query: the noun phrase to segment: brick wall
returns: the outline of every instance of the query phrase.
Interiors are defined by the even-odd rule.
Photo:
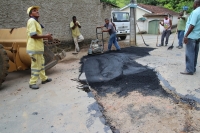
[[[44,33],[51,33],[57,38],[67,43],[72,42],[71,32],[69,27],[69,23],[72,21],[72,17],[73,15],[77,16],[77,20],[82,24],[81,32],[84,37],[86,41],[85,40],[86,43],[88,39],[88,42],[92,39],[96,38],[95,35],[96,26],[105,24],[104,23],[104,18],[110,18],[111,6],[104,3],[100,3],[100,0],[29,0],[1,0],[0,9],[0,28],[26,27],[25,26],[28,19],[29,18],[27,14],[26,15],[27,8],[33,5],[37,5],[41,7],[40,12],[40,16],[39,21],[44,25],[45,29],[44,28]]]

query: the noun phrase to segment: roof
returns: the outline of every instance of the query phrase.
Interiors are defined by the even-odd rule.
[[[143,8],[152,12],[153,13],[148,15],[165,15],[166,13],[172,15],[178,15],[178,13],[176,12],[161,6],[146,5],[144,4],[139,4],[137,5]]]
[[[152,12],[146,9],[139,6],[136,7],[140,9],[141,9],[149,13],[153,13]],[[129,4],[124,7],[119,10],[125,10],[123,9],[129,8],[130,4]]]
[[[149,14],[145,14],[148,16],[150,16],[155,15],[153,16],[161,15],[165,15],[166,13],[172,15],[177,15],[179,14],[171,10],[161,6],[146,5],[144,4],[138,4],[137,7],[138,8],[143,10],[147,12],[147,13],[151,13]],[[129,8],[129,5],[126,5],[126,6],[120,9],[121,10],[125,10],[123,9]]]

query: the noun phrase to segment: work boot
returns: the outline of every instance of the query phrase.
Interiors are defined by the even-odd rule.
[[[119,52],[122,50],[120,49],[115,50],[118,52]]]
[[[160,44],[156,47],[160,47],[164,45],[163,44]]]
[[[28,86],[32,89],[39,89],[39,86],[35,84],[31,85]]]
[[[180,46],[179,45],[178,49],[182,49],[184,47]]]
[[[47,78],[47,80],[43,81],[42,80],[42,84],[44,84],[52,81],[52,79],[51,78]]]
[[[187,75],[193,75],[193,73],[192,72],[188,72],[185,70],[184,72],[180,72],[180,74]]]

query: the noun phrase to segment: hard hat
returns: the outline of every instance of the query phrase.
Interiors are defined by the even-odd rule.
[[[41,7],[37,6],[32,6],[28,8],[27,11],[28,16],[30,12],[33,8],[39,9]]]

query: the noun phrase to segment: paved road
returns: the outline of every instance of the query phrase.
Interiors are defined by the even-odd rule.
[[[47,75],[53,79],[53,82],[43,85],[38,82],[40,85],[40,90],[31,90],[28,86],[28,81],[30,77],[30,71],[27,71],[10,73],[7,78],[5,83],[1,86],[4,87],[0,91],[0,133],[98,133],[112,133],[109,127],[105,125],[105,121],[103,117],[99,107],[96,101],[91,93],[87,93],[83,91],[76,88],[79,83],[75,81],[71,80],[72,79],[78,78],[80,65],[79,60],[82,55],[74,55],[73,56],[71,52],[67,54],[67,58],[63,61],[47,72]]]
[[[200,79],[200,54],[199,54],[197,67],[197,71],[193,76],[181,75],[180,72],[185,70],[185,47],[182,49],[178,49],[175,47],[171,50],[167,50],[167,47],[160,47],[155,50],[150,52],[150,56],[138,59],[137,62],[143,65],[146,65],[156,70],[157,71],[161,81],[162,81],[163,86],[167,89],[171,90],[173,93],[177,94],[182,97],[192,99],[200,103],[200,81],[197,79]],[[155,36],[147,35],[145,35],[146,42],[152,47],[156,48],[155,45]],[[172,34],[171,38],[170,36],[169,44],[172,44],[172,39],[174,34]],[[176,38],[174,45],[177,46],[178,42]],[[141,46],[142,42],[138,40],[139,46]]]
[[[98,133],[111,132],[110,128],[105,125],[105,120],[96,101],[92,96],[92,94],[88,94],[85,92],[76,88],[79,83],[78,83],[70,79],[78,78],[80,65],[78,60],[84,55],[86,55],[86,50],[84,50],[78,55],[72,55],[71,52],[67,54],[67,58],[56,66],[47,72],[48,75],[53,78],[53,82],[44,85],[40,85],[40,90],[30,90],[27,83],[30,77],[30,71],[17,72],[9,74],[6,81],[3,85],[3,89],[0,92],[0,133],[13,133],[13,131],[17,133],[38,132],[44,133],[48,132],[59,133],[67,132],[72,133],[77,133],[81,132],[86,133],[93,133],[100,132]],[[180,50],[175,48],[171,51],[167,51],[165,46],[150,52],[150,56],[138,59],[137,62],[155,69],[159,74],[163,82],[161,82],[166,89],[170,89],[174,92],[180,95],[192,98],[198,101],[200,97],[200,91],[198,79],[200,75],[200,71],[198,68],[196,74],[192,76],[185,76],[179,75],[179,71],[184,70],[184,49]],[[149,46],[155,48],[156,41],[156,36],[152,35],[143,35],[147,44],[151,44]],[[115,108],[110,108],[112,104],[123,105],[122,100],[124,99],[116,98],[117,102],[113,103],[111,101],[106,103],[105,109],[110,109],[111,113],[117,109]],[[140,97],[139,103],[143,103],[145,101],[149,101],[149,97],[145,97],[141,98],[137,92],[128,97],[135,97],[137,101]],[[198,115],[191,119],[187,119],[185,128],[189,130],[188,125],[190,124],[189,120],[198,121]],[[115,114],[113,118],[114,122],[118,121],[123,124],[127,122],[116,118],[121,114]],[[144,46],[140,36],[137,36],[138,47]],[[128,46],[128,40],[119,42],[124,47]],[[190,113],[197,114],[195,111],[190,111],[183,116],[189,117]],[[172,108],[169,101],[163,105],[169,105],[168,110]],[[135,110],[131,104],[128,111]],[[120,117],[128,118],[126,114],[124,114]],[[97,102],[103,102],[102,98]],[[128,110],[121,110],[122,112],[126,112]],[[169,45],[172,41],[170,39]]]

